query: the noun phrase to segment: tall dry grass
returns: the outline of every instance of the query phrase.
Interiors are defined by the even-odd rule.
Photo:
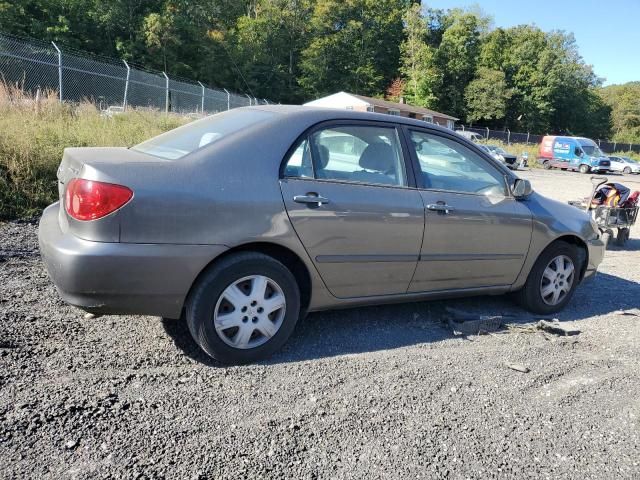
[[[60,104],[55,91],[46,91],[34,96],[18,87],[0,83],[0,219],[30,218],[39,214],[43,208],[57,199],[56,172],[65,147],[80,146],[131,146],[143,140],[185,123],[189,120],[178,116],[168,116],[154,111],[133,110],[110,117],[103,115],[92,103],[70,104]]]

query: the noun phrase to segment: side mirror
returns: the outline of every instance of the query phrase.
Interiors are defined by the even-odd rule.
[[[525,198],[533,193],[533,189],[529,180],[519,178],[515,180],[515,181],[512,187],[512,193],[514,197],[519,199],[521,198]]]

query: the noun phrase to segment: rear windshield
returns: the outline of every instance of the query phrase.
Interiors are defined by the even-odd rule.
[[[167,132],[137,145],[131,149],[166,159],[178,159],[203,147],[211,144],[229,135],[261,122],[265,121],[273,117],[276,113],[259,110],[244,109],[240,110],[233,110],[213,115]]]

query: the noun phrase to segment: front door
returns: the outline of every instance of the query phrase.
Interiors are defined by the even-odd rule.
[[[416,267],[424,229],[424,210],[419,191],[408,187],[409,181],[398,131],[394,126],[350,123],[327,124],[315,130],[302,140],[285,164],[281,188],[287,211],[295,230],[329,290],[336,297],[345,298],[406,293]]]
[[[419,130],[410,130],[408,134],[414,151],[414,161],[422,181],[421,195],[425,206],[425,233],[418,266],[409,290],[413,292],[449,290],[510,285],[515,281],[523,265],[529,247],[532,230],[532,221],[529,209],[509,195],[503,172],[471,149],[454,139]]]

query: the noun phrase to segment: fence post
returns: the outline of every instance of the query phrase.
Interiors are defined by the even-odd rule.
[[[507,131],[508,135],[507,140],[507,144],[510,145],[510,131],[508,128]]]
[[[252,104],[252,101],[250,96],[247,94],[244,95],[249,99],[249,106],[253,105]]]
[[[204,114],[204,110],[205,92],[205,88],[203,84],[199,81],[197,83],[202,87],[201,102],[201,113]]]
[[[263,102],[264,101],[266,105],[269,105],[269,101],[267,99],[263,98]]]
[[[123,111],[126,111],[127,107],[128,93],[130,77],[130,68],[127,62],[124,59],[122,60],[127,70],[125,85],[124,93],[123,106]]]
[[[629,152],[633,151],[632,150],[632,144],[630,141],[629,146]]]
[[[254,97],[255,102],[254,105],[259,105],[259,101],[258,101],[257,97]]]
[[[465,125],[463,124],[461,124],[461,127],[462,131],[465,131]]]
[[[489,138],[489,129],[490,128],[486,127],[487,134],[486,135],[486,139],[488,142]]]
[[[614,141],[614,145],[613,152],[611,153],[615,153],[616,149],[617,141]]]
[[[599,148],[601,144],[601,140],[599,139],[598,139],[598,144]]]
[[[530,132],[527,132],[527,138],[526,143],[528,146],[530,136]]]
[[[162,73],[165,78],[165,86],[166,84],[165,91],[165,113],[168,113],[169,109],[169,78],[165,72],[163,71]]]
[[[227,95],[227,110],[230,110],[230,92],[223,88]]]
[[[57,52],[58,56],[58,69],[59,91],[59,101],[62,102],[63,100],[63,88],[62,57],[62,53],[61,51],[56,44],[52,41],[51,43]]]

